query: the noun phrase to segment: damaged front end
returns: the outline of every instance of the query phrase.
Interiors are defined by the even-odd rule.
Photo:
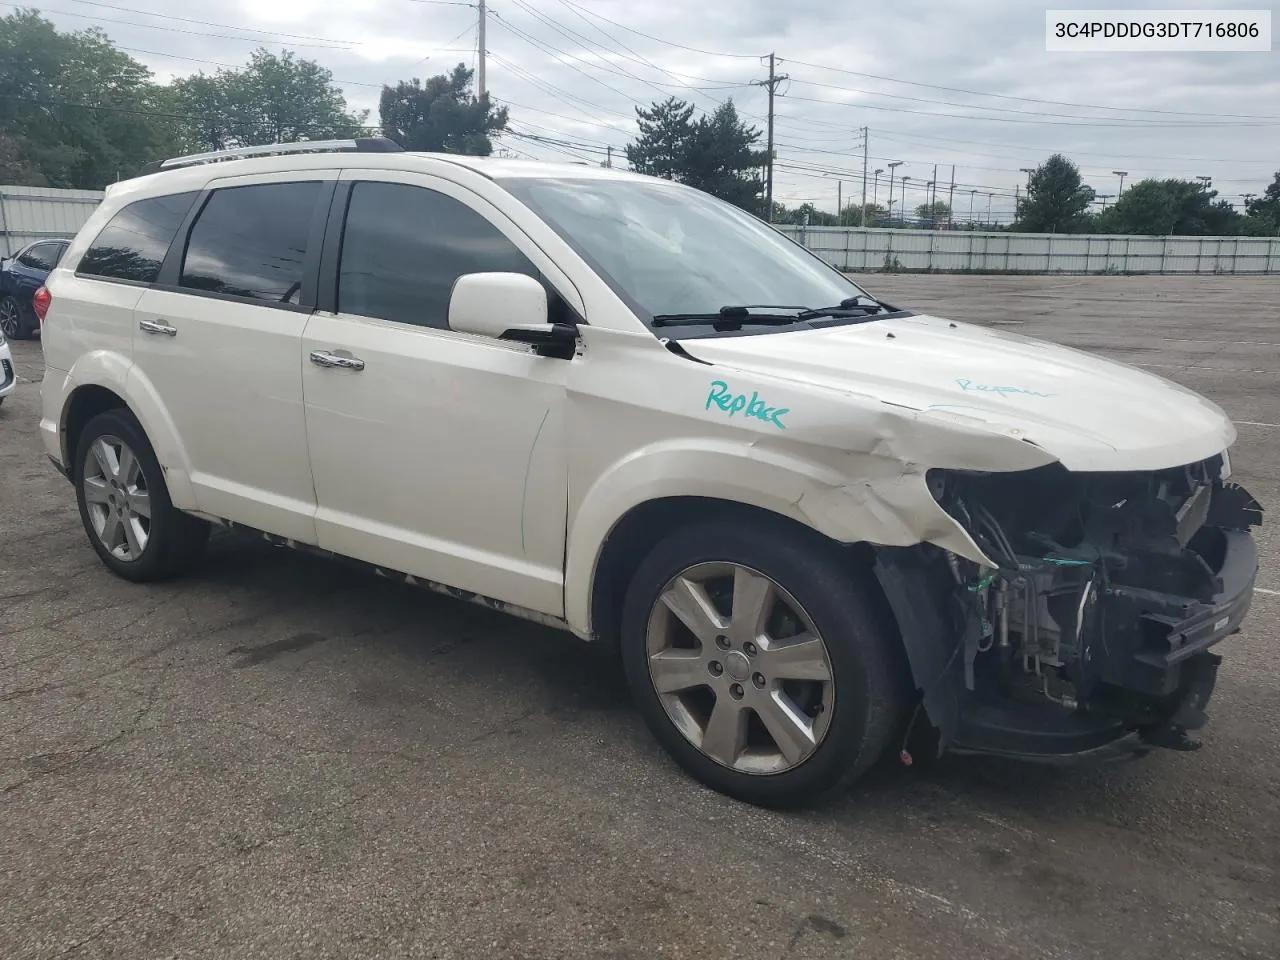
[[[926,714],[938,735],[937,750],[990,753],[1051,762],[1156,747],[1194,749],[1221,658],[1209,648],[1238,629],[1251,603],[1258,557],[1250,529],[1261,522],[1261,507],[1243,488],[1230,482],[1226,454],[1179,468],[1149,472],[1101,473],[1071,472],[1057,464],[1011,474],[934,470],[928,476],[930,492],[997,566],[983,566],[931,545],[878,550],[876,571],[897,617]]]

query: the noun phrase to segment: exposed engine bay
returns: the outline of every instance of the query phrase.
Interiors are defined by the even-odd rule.
[[[929,472],[930,492],[997,566],[993,569],[935,548],[882,552],[876,570],[898,618],[925,710],[940,735],[939,748],[1052,760],[1108,751],[1121,739],[1136,747],[1196,748],[1189,733],[1201,727],[1221,658],[1208,648],[1238,629],[1251,600],[1258,559],[1250,529],[1261,522],[1261,507],[1243,488],[1229,481],[1229,459],[1222,455],[1179,468],[1141,473],[1074,473],[1057,464],[1017,473],[973,473],[937,470]],[[927,587],[936,599],[934,609],[920,609],[920,589]]]

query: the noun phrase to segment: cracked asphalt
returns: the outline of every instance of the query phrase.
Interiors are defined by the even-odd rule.
[[[218,536],[194,576],[163,586],[133,586],[110,576],[85,542],[70,487],[47,464],[37,438],[39,342],[12,344],[22,382],[0,410],[0,958],[619,958],[944,958],[948,960],[1280,957],[1280,667],[1275,638],[1280,602],[1275,526],[1262,532],[1262,589],[1243,633],[1228,640],[1204,750],[1081,771],[1047,770],[951,757],[929,770],[888,766],[818,810],[784,815],[735,804],[685,779],[652,742],[615,676],[589,647],[552,631],[236,536]],[[1041,336],[1144,366],[1210,395],[1240,423],[1234,470],[1276,519],[1280,502],[1280,279],[868,276],[870,291],[901,304]]]

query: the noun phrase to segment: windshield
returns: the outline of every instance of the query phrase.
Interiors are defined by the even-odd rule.
[[[656,316],[713,314],[730,305],[795,309],[820,308],[866,294],[836,270],[741,209],[690,188],[662,182],[585,179],[510,179],[503,179],[502,186],[535,211],[585,258],[648,324]],[[752,327],[749,332],[767,332],[768,328]]]

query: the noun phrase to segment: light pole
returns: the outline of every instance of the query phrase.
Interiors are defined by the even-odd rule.
[[[927,182],[926,187],[926,200],[929,223],[929,229],[935,229],[936,221],[933,199],[933,191],[936,181],[932,180]]]
[[[903,175],[901,178],[902,191],[901,195],[900,212],[900,217],[905,227],[906,205],[905,196],[908,182],[911,178],[909,176]]]
[[[971,197],[970,199],[969,218],[970,230],[973,226],[974,202],[977,191],[976,189],[971,189],[970,192]]]
[[[986,224],[989,228],[991,224],[991,213],[993,193],[988,193],[988,202]]]
[[[883,168],[878,168],[873,171],[873,201],[872,208],[873,210],[877,207],[878,185],[878,177],[883,172]]]
[[[897,167],[902,165],[904,161],[895,161],[887,163],[890,173],[889,198],[889,212],[891,221],[894,185],[894,175]]]
[[[1118,199],[1123,196],[1123,191],[1124,179],[1129,173],[1126,171],[1113,170],[1113,174],[1119,176],[1119,188],[1117,198]]]

